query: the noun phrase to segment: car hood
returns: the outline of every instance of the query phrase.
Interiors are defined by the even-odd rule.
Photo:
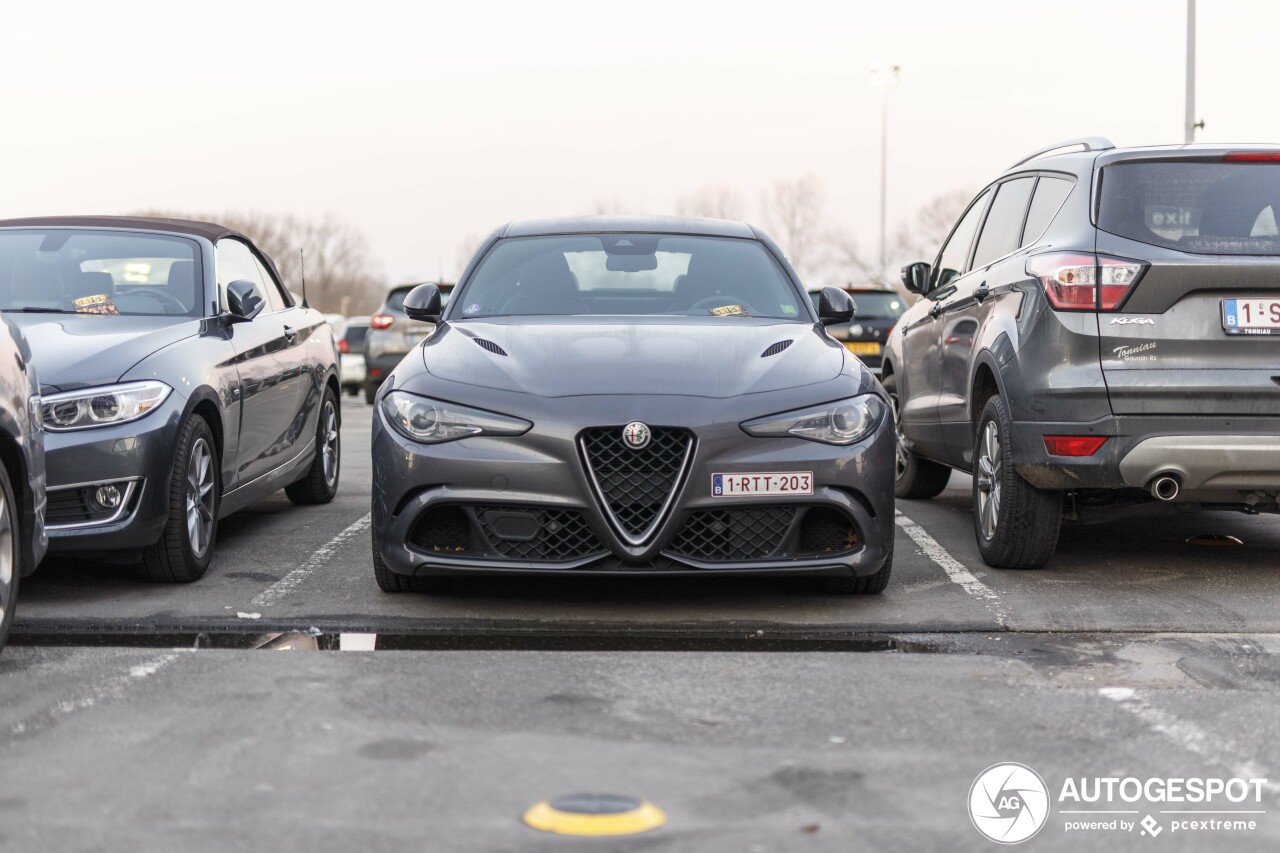
[[[598,318],[522,318],[443,325],[421,348],[427,370],[434,376],[450,381],[547,397],[612,394],[676,395],[724,398],[830,381],[843,370],[845,350],[807,324],[751,318],[653,318],[628,318],[628,322],[603,322]],[[781,352],[762,358],[765,349],[784,341],[791,341]],[[495,354],[478,339],[500,348],[506,355]]]
[[[167,316],[119,316],[6,313],[7,317],[24,331],[43,392],[49,393],[113,383],[138,362],[155,352],[177,341],[198,334],[201,322],[197,319]]]

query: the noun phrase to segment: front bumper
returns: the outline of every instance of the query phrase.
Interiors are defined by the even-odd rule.
[[[430,446],[410,442],[389,428],[376,410],[373,427],[373,517],[381,558],[389,569],[403,575],[582,571],[618,574],[795,573],[867,576],[883,568],[893,533],[893,432],[887,418],[861,443],[844,448],[791,438],[751,438],[741,431],[738,418],[727,418],[725,401],[699,398],[579,397],[550,401],[530,432],[520,437],[476,437]],[[586,428],[633,421],[687,429],[695,436],[693,456],[669,513],[648,540],[638,546],[626,543],[600,508],[578,449],[577,436]],[[813,471],[813,496],[725,498],[712,495],[712,473]],[[495,538],[493,528],[508,515],[513,526],[536,524],[527,517],[552,518],[558,532],[573,524],[572,548],[532,549]],[[469,525],[473,538],[464,556],[447,547],[426,547],[414,531],[430,512],[458,508],[458,525]],[[821,509],[849,522],[858,535],[842,547],[804,553],[795,545]],[[713,549],[707,541],[725,542],[726,535],[699,538],[689,532],[692,524],[716,531],[735,530],[755,539],[754,547]]]
[[[1179,500],[1207,502],[1239,502],[1250,492],[1259,491],[1273,494],[1280,490],[1280,418],[1197,416],[1163,417],[1110,416],[1088,423],[1015,423],[1014,465],[1017,472],[1033,486],[1050,489],[1145,489],[1158,474],[1173,473],[1183,485]],[[1045,449],[1043,435],[1081,435],[1108,436],[1108,440],[1093,456],[1080,458],[1050,456]]]
[[[114,426],[64,432],[45,431],[49,511],[46,521],[51,552],[133,549],[153,545],[160,537],[168,517],[168,484],[173,468],[174,452],[185,401],[173,392],[159,409],[136,421]],[[71,491],[111,483],[127,494],[118,514],[106,514],[102,520],[75,511]]]

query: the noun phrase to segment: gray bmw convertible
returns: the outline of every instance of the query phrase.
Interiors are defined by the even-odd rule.
[[[469,573],[546,572],[709,574],[793,573],[823,576],[835,592],[877,593],[892,572],[894,433],[887,397],[866,368],[823,331],[824,324],[848,322],[855,308],[846,293],[830,287],[814,304],[772,240],[746,224],[703,220],[625,217],[526,222],[501,227],[482,242],[443,313],[437,288],[423,284],[407,296],[404,311],[437,327],[394,369],[377,396],[373,429],[373,561],[376,580],[383,591],[439,591],[451,577]]]
[[[320,312],[294,302],[269,259],[242,235],[216,224],[163,219],[108,217],[52,217],[0,221],[0,310],[25,336],[40,383],[47,464],[47,524],[50,552],[128,551],[140,555],[139,574],[152,581],[189,582],[203,576],[212,559],[219,519],[282,488],[296,504],[328,503],[338,490],[339,412],[336,343]]]

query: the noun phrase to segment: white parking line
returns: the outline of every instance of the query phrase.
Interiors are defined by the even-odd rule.
[[[1135,689],[1124,687],[1105,687],[1098,690],[1099,694],[1112,701],[1144,722],[1151,730],[1164,736],[1186,750],[1200,756],[1210,763],[1223,767],[1235,777],[1267,780],[1260,786],[1273,794],[1280,794],[1280,783],[1272,781],[1268,771],[1249,758],[1249,752],[1228,739],[1210,734],[1194,724],[1156,707],[1137,695]]]
[[[985,606],[1002,628],[1006,626],[1007,619],[1002,603],[996,593],[979,580],[919,525],[900,512],[896,512],[896,522],[918,546],[924,555],[940,567],[952,581]]]
[[[35,736],[59,723],[63,719],[77,712],[91,708],[106,699],[120,697],[132,686],[153,675],[180,657],[180,652],[170,652],[130,667],[129,673],[115,675],[91,685],[88,689],[70,698],[59,700],[55,704],[10,725],[8,733],[10,741]]]
[[[253,598],[251,604],[256,607],[270,607],[301,584],[305,579],[330,560],[341,546],[370,528],[371,514],[366,514],[334,537],[310,555],[303,563]]]

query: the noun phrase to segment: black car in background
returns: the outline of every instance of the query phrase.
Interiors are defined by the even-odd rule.
[[[154,581],[189,582],[202,576],[211,562],[219,519],[283,487],[294,503],[310,504],[331,501],[338,485],[340,411],[336,343],[321,313],[297,303],[282,285],[273,263],[242,235],[216,224],[163,219],[108,217],[53,217],[0,221],[0,310],[24,333],[41,387],[48,471],[47,527],[51,550],[68,552],[141,551],[140,574]]]
[[[382,306],[370,317],[369,328],[364,345],[365,368],[366,374],[364,383],[365,401],[371,404],[380,385],[409,351],[432,331],[433,326],[410,321],[403,309],[405,298],[418,284],[406,284],[394,287],[389,292]],[[434,283],[441,294],[442,304],[447,304],[453,288],[453,283]]]
[[[905,314],[889,340],[883,381],[896,406],[899,440],[896,494],[905,498],[928,498],[943,490],[953,468],[973,472],[973,514],[979,550],[989,565],[1006,568],[1040,568],[1054,552],[1063,515],[1107,514],[1137,503],[1166,502],[1182,510],[1211,509],[1277,513],[1280,502],[1280,147],[1206,145],[1117,148],[1105,139],[1093,138],[1047,148],[1017,163],[976,196],[931,264],[915,263],[903,270],[905,286],[924,297]]]
[[[29,350],[20,330],[7,315],[0,317],[0,648],[4,645],[12,624],[20,579],[35,570],[46,551],[44,434],[41,428],[39,390],[34,369],[28,368]]]
[[[901,294],[891,288],[874,285],[858,286],[849,285],[841,288],[852,297],[856,307],[854,319],[850,322],[833,325],[827,328],[827,333],[844,345],[848,351],[859,358],[873,374],[880,376],[884,346],[893,328],[908,306]],[[822,289],[809,289],[809,295],[816,308]]]

